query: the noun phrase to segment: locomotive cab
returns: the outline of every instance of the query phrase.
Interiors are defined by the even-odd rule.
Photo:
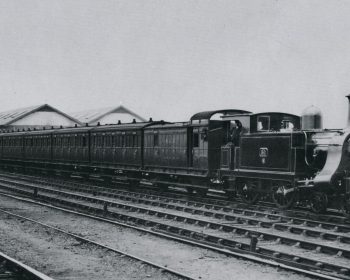
[[[224,119],[240,123],[242,123],[242,128],[238,137],[233,137],[231,141],[226,145],[222,147],[221,152],[221,169],[225,169],[229,170],[234,168],[235,151],[238,146],[239,148],[241,141],[241,136],[247,134],[261,133],[282,132],[289,132],[297,130],[300,130],[300,117],[295,115],[285,113],[273,112],[268,112],[264,113],[253,114],[239,115],[229,115],[224,117]]]
[[[284,180],[293,181],[293,175],[297,172],[302,172],[302,167],[295,164],[298,161],[303,160],[304,156],[301,150],[303,145],[304,136],[300,130],[300,117],[295,115],[277,112],[263,112],[265,113],[252,114],[248,115],[249,119],[249,130],[245,133],[241,135],[239,143],[230,147],[224,145],[221,155],[222,161],[220,173],[222,179],[226,184],[229,192],[242,192],[242,190],[250,190],[244,193],[242,197],[252,204],[257,198],[257,193],[269,188],[270,181],[265,179],[272,175],[275,179],[282,176]]]

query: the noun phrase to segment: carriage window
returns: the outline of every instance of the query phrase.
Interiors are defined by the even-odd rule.
[[[132,135],[132,145],[133,147],[137,146],[137,140],[136,135]]]
[[[159,135],[158,134],[154,134],[153,137],[153,144],[154,148],[155,146],[159,146]]]
[[[267,116],[260,116],[262,117],[258,117],[257,126],[257,130],[260,131],[269,131],[270,129],[270,118]]]
[[[122,135],[121,138],[121,146],[124,147],[125,147],[126,144],[125,135]]]
[[[82,146],[85,147],[87,146],[87,140],[85,135],[83,135],[82,140]]]
[[[126,135],[125,138],[126,141],[125,144],[126,147],[130,147],[131,140],[131,136],[130,135]]]
[[[193,147],[199,147],[199,134],[198,132],[194,132],[193,135]]]

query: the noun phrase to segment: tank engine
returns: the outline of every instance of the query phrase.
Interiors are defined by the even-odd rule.
[[[235,149],[236,155],[232,172],[223,172],[224,180],[234,186],[235,191],[247,202],[253,203],[260,199],[272,199],[277,206],[283,209],[290,208],[296,203],[310,206],[314,212],[322,212],[328,207],[342,208],[348,215],[350,207],[350,129],[322,129],[322,113],[314,106],[308,108],[303,112],[301,120],[301,129],[289,128],[284,127],[283,119],[279,130],[267,119],[265,126],[257,119],[256,125],[260,131],[249,133],[241,137],[239,145]]]

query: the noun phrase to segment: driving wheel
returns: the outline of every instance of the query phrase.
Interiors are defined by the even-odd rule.
[[[259,198],[260,181],[249,181],[245,183],[244,183],[241,190],[241,197],[244,202],[249,204],[253,204],[257,202]]]
[[[272,195],[273,200],[276,206],[281,209],[287,209],[292,207],[295,201],[296,196],[296,192],[293,186],[287,182],[279,182],[276,187],[275,187],[273,192]]]
[[[312,196],[310,205],[313,212],[318,213],[323,213],[326,211],[328,203],[328,198],[326,194],[319,192],[315,192]]]

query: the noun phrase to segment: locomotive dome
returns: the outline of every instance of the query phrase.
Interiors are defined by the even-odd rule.
[[[317,129],[322,129],[323,124],[323,120],[322,113],[320,109],[312,105],[308,107],[303,110],[301,118],[302,118],[302,129],[304,130]]]

